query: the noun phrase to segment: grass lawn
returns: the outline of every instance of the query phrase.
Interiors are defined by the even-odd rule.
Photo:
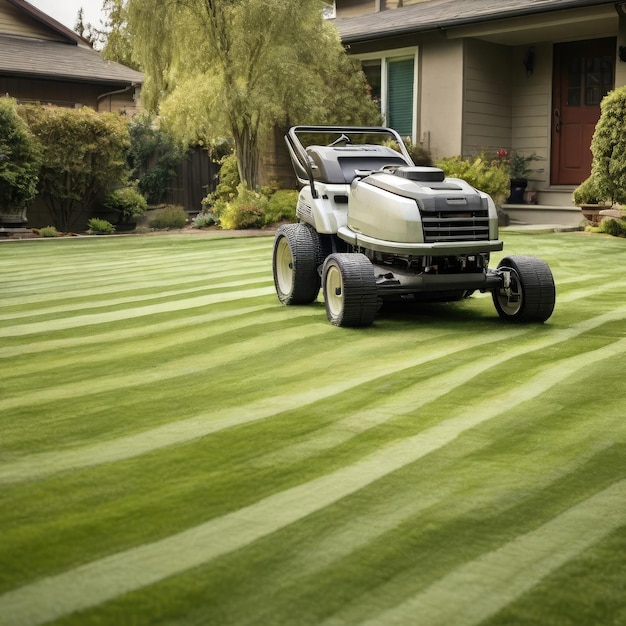
[[[271,270],[272,238],[218,239],[176,233],[154,237],[87,238],[0,243],[0,625],[237,625],[610,626],[626,623],[626,240],[579,233],[533,235],[504,232],[504,253],[540,256],[551,265],[558,289],[555,313],[545,325],[518,326],[499,321],[489,295],[477,295],[461,303],[383,314],[370,329],[338,329],[327,322],[322,301],[307,307],[282,307],[275,296]]]

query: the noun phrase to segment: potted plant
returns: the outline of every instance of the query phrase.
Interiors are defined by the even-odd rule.
[[[27,208],[37,195],[38,176],[40,167],[40,151],[37,139],[33,136],[24,120],[18,115],[15,101],[3,96],[0,100],[0,223],[13,226],[27,223],[26,212]]]
[[[525,156],[513,151],[509,158],[510,189],[511,193],[507,203],[512,204],[524,204],[524,194],[528,184],[528,176],[530,173],[530,162],[540,159],[535,153]]]
[[[117,231],[128,230],[132,230],[136,226],[137,218],[145,214],[147,207],[147,201],[134,184],[126,187],[114,190],[107,195],[104,202],[104,206],[118,215],[117,226]]]

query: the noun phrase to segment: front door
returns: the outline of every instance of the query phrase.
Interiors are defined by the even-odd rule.
[[[554,71],[552,137],[551,183],[555,185],[578,185],[590,175],[592,157],[590,146],[596,124],[600,115],[600,101],[614,87],[616,42],[615,38],[602,39],[556,44],[554,50]]]

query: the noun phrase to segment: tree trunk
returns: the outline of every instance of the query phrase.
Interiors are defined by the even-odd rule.
[[[235,152],[237,157],[239,174],[241,181],[245,183],[248,189],[256,190],[258,186],[258,172],[260,156],[258,142],[258,134],[248,127],[243,127],[240,132],[236,132],[234,137],[235,147]]]

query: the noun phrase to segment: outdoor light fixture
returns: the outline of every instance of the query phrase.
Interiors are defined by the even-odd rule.
[[[529,47],[523,61],[524,66],[526,70],[526,74],[530,77],[534,72],[535,60],[535,47]]]

